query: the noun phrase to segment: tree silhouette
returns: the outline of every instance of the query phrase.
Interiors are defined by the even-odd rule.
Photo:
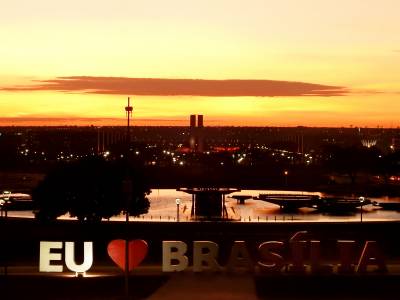
[[[378,174],[380,174],[383,178],[385,184],[389,184],[389,178],[394,175],[398,175],[400,172],[400,151],[396,151],[396,152],[386,154],[386,155],[380,157],[380,162],[377,169]]]
[[[36,208],[36,218],[42,220],[53,220],[62,215],[69,213],[71,217],[76,217],[82,221],[98,221],[102,219],[117,215],[126,210],[127,199],[126,186],[124,192],[123,182],[129,182],[131,194],[129,205],[129,211],[131,215],[138,215],[147,213],[150,205],[146,196],[150,193],[150,191],[143,175],[143,170],[139,163],[130,163],[128,168],[123,161],[107,161],[100,157],[92,157],[86,159],[60,166],[52,172],[48,174],[45,178],[35,189],[32,194],[32,198]],[[126,178],[131,178],[127,181]]]
[[[377,166],[380,153],[377,148],[367,148],[359,146],[342,147],[333,145],[325,149],[326,155],[328,158],[326,164],[331,170],[336,172],[348,175],[350,179],[352,184],[355,184],[358,175],[361,172],[373,173]]]

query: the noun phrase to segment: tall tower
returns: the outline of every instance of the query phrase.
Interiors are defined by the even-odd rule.
[[[203,119],[204,121],[204,116],[202,115],[198,115],[197,118],[198,116],[197,120],[197,124],[198,128],[203,128],[204,126]]]
[[[190,115],[190,127],[191,129],[196,127],[196,115]]]
[[[196,115],[190,115],[190,135],[189,142],[190,148],[192,152],[203,152],[204,150],[204,135],[203,131],[204,127],[204,119],[203,115],[198,115],[196,119]]]

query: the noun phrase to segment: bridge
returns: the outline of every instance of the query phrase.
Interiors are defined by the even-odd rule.
[[[285,210],[296,210],[303,207],[314,208],[321,211],[334,212],[343,212],[352,211],[358,208],[372,203],[369,199],[365,199],[364,197],[355,198],[337,197],[321,197],[318,195],[290,194],[258,194],[260,195],[254,199],[265,201],[274,204],[279,205],[280,209]]]
[[[258,194],[260,195],[254,199],[260,200],[279,205],[280,209],[289,210],[293,210],[298,209],[302,207],[314,207],[318,202],[320,198],[318,195],[314,195],[292,194]]]

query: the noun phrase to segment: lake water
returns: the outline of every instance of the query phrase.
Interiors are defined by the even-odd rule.
[[[335,222],[339,221],[348,222],[360,222],[362,217],[362,221],[379,221],[400,220],[400,212],[388,210],[383,210],[377,207],[370,205],[364,206],[362,210],[358,208],[355,212],[344,215],[336,215],[323,213],[317,210],[309,208],[302,208],[296,211],[288,213],[280,210],[278,206],[261,200],[246,200],[245,204],[238,204],[236,200],[228,197],[234,195],[248,195],[256,197],[260,194],[291,194],[318,195],[323,196],[323,194],[316,192],[289,191],[259,190],[243,190],[231,194],[226,197],[226,205],[229,217],[233,220],[241,222],[303,222],[307,221],[320,222]],[[180,198],[179,215],[180,221],[190,221],[191,203],[192,195],[173,189],[153,189],[149,197],[151,205],[148,214],[135,218],[131,217],[132,221],[136,220],[159,221],[169,221],[174,222],[177,218],[177,211],[176,198]],[[32,211],[11,211],[7,214],[11,217],[20,217],[33,218]],[[400,198],[368,198],[374,201],[400,201]],[[112,221],[122,221],[126,218],[122,215],[111,218]],[[67,214],[60,219],[70,219]]]
[[[285,213],[280,210],[278,206],[261,200],[246,200],[245,204],[238,204],[236,200],[228,197],[234,195],[248,195],[256,197],[260,194],[286,194],[323,195],[322,193],[314,192],[266,190],[241,190],[243,191],[233,193],[226,197],[226,204],[229,216],[233,219],[244,222],[276,222],[307,221],[323,222],[328,221],[361,221],[361,216],[364,221],[373,221],[400,220],[400,212],[381,209],[371,205],[364,206],[362,210],[358,208],[355,212],[344,215],[337,215],[322,213],[314,209],[308,208],[302,208],[296,211],[289,213]],[[145,218],[159,219],[160,215],[162,219],[169,218],[173,220],[176,218],[177,212],[175,198],[181,199],[180,210],[180,220],[187,220],[190,218],[191,200],[191,195],[184,192],[177,191],[174,189],[154,189],[149,197],[151,202],[151,207],[149,213]],[[400,198],[368,198],[374,201],[400,201]]]

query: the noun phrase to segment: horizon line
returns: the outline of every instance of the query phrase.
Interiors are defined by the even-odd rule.
[[[368,126],[322,126],[316,125],[312,126],[302,125],[263,125],[265,126],[257,125],[216,125],[208,126],[204,125],[203,128],[248,128],[312,128],[345,129],[391,129],[400,130],[400,126],[394,126],[390,127],[380,126],[376,127]],[[75,128],[79,127],[84,128],[94,127],[98,128],[109,127],[115,128],[116,127],[126,128],[126,125],[96,125],[92,124],[88,125],[41,125],[1,125],[0,123],[0,128],[58,128]],[[176,127],[189,128],[189,125],[132,125],[131,123],[130,127]]]

